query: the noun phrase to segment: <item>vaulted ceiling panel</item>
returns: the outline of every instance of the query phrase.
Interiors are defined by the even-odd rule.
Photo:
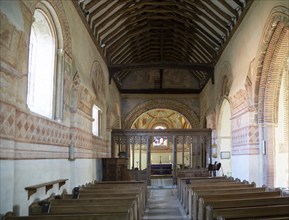
[[[114,80],[120,92],[143,93],[199,93],[211,78],[214,84],[214,66],[225,47],[245,15],[254,0],[74,0],[75,6],[94,37],[108,65],[110,73],[110,79]],[[139,81],[138,85],[131,83]]]

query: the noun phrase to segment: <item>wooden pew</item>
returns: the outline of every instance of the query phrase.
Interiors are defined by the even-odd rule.
[[[204,203],[211,201],[233,200],[240,199],[248,199],[267,198],[280,197],[281,195],[280,191],[276,190],[277,191],[254,192],[240,193],[240,192],[228,194],[214,194],[216,195],[203,194],[198,200],[203,199]],[[197,210],[194,214],[193,212],[193,216],[189,216],[192,217],[193,219],[197,219]],[[198,203],[200,204],[199,200]],[[201,210],[201,208],[198,209]]]
[[[104,213],[108,212],[113,209],[113,212],[118,212],[122,211],[121,208],[126,208],[122,206],[132,206],[130,212],[133,213],[133,219],[139,219],[142,217],[144,210],[146,195],[144,195],[146,192],[146,182],[126,181],[107,181],[105,182],[96,182],[92,184],[87,184],[79,189],[79,199],[72,199],[72,195],[67,194],[62,197],[65,199],[57,199],[51,200],[51,210],[50,214],[57,214],[62,213],[62,214],[82,212],[83,210],[89,213]],[[130,198],[130,202],[129,204],[126,198]],[[104,202],[106,207],[104,207]],[[69,204],[66,202],[69,201]],[[74,206],[71,208],[69,207]]]
[[[144,181],[104,181],[100,182],[95,182],[92,184],[88,184],[80,190],[80,197],[87,197],[89,196],[83,194],[86,194],[88,190],[90,195],[91,194],[98,193],[102,194],[97,196],[104,198],[105,197],[104,193],[109,193],[108,198],[113,194],[114,199],[115,198],[120,197],[120,198],[129,196],[133,193],[135,193],[137,198],[137,208],[140,218],[144,213],[145,207],[147,200],[147,183]],[[127,194],[121,196],[120,194]]]
[[[145,207],[145,205],[142,199],[139,194],[135,193],[126,193],[116,192],[108,193],[110,192],[102,193],[93,193],[95,192],[89,193],[88,192],[84,193],[80,192],[79,198],[79,200],[83,199],[94,199],[98,198],[99,199],[106,200],[110,198],[111,200],[116,199],[120,199],[120,200],[124,198],[133,198],[136,202],[137,211],[139,218],[143,215]],[[71,201],[72,199],[72,195],[68,195],[70,194],[66,195],[64,200],[70,199]],[[77,200],[78,200],[78,199],[74,199]]]
[[[5,217],[5,220],[117,220],[127,220],[129,219],[129,215],[126,213],[107,213],[105,214],[84,214],[64,215],[56,215],[28,216],[12,217],[14,216],[9,217]]]
[[[122,183],[123,184],[117,183],[114,184],[110,183],[106,184],[102,183],[104,184],[96,183],[98,184],[89,184],[83,187],[88,188],[95,188],[110,189],[115,187],[120,188],[129,188],[127,187],[141,188],[141,187],[146,185],[138,183],[133,184],[129,183],[126,184]]]
[[[133,196],[132,194],[136,195],[138,211],[140,217],[144,212],[144,211],[147,199],[147,186],[146,182],[142,181],[106,181],[102,182],[95,182],[91,184],[86,185],[80,189],[80,198],[92,198],[96,197],[105,198],[113,198],[111,197],[118,198],[125,197],[129,196],[129,197]],[[71,198],[71,194],[70,196],[66,195],[66,198]]]
[[[218,190],[224,189],[224,186],[226,189],[230,189],[247,188],[254,188],[255,186],[255,184],[254,183],[250,184],[246,184],[240,183],[238,182],[237,184],[233,182],[225,182],[227,183],[221,182],[223,183],[213,184],[207,184],[192,186],[189,189],[189,191],[187,197],[188,199],[194,197],[192,196],[194,191],[195,190],[208,191],[213,189]],[[191,201],[188,201],[188,205],[190,202]],[[189,207],[189,205],[186,206]]]
[[[140,209],[139,209],[137,201],[136,202],[135,197],[127,197],[123,198],[102,198],[82,199],[50,199],[49,202],[50,202],[52,207],[59,206],[66,206],[85,205],[107,205],[105,206],[114,205],[127,205],[132,204],[134,212],[138,215],[136,216],[142,216],[143,213],[140,213]]]
[[[80,206],[83,210],[83,206],[100,206],[99,207],[100,209],[102,206],[106,206],[103,210],[103,207],[100,212],[96,213],[101,213],[105,211],[107,207],[113,208],[112,206],[132,206],[131,210],[136,219],[144,213],[140,213],[140,209],[138,207],[135,197],[127,197],[125,198],[103,198],[81,199],[54,199],[52,198],[45,202],[50,203],[50,207],[52,207],[50,214],[57,210],[56,207],[76,207],[78,210]],[[41,202],[37,203],[33,203],[29,208],[29,215],[39,215],[40,212],[41,214],[42,209]],[[114,208],[114,212],[119,209],[115,208]],[[73,212],[77,212],[74,209]],[[98,207],[95,208],[97,211]],[[109,209],[108,212],[109,214]]]
[[[119,191],[119,193],[121,189],[123,192],[128,191],[128,193],[129,193],[135,190],[139,189],[139,195],[138,193],[139,199],[138,197],[139,203],[139,208],[142,212],[143,214],[147,200],[147,186],[146,182],[142,181],[105,181],[103,182],[94,182],[96,183],[86,185],[82,190],[84,190],[84,189],[88,191],[91,189],[95,190],[99,189],[103,189],[99,191],[104,192],[109,189],[112,190],[111,192]]]
[[[197,219],[199,207],[198,208],[199,202],[199,198],[208,195],[218,195],[221,197],[224,195],[230,195],[236,193],[246,193],[261,192],[265,192],[267,188],[261,187],[256,188],[248,186],[250,187],[248,187],[244,184],[242,187],[232,188],[223,187],[221,188],[216,188],[208,190],[206,190],[194,189],[194,191],[191,198],[188,209],[189,209],[189,217],[194,218],[192,219]]]
[[[52,197],[43,202],[49,202],[49,212],[42,213],[43,207],[38,205],[36,203],[30,207],[30,214],[34,216],[20,217],[7,217],[7,219],[21,218],[24,219],[53,219],[60,220],[64,219],[99,220],[121,219],[132,220],[141,219],[145,207],[147,192],[146,182],[140,181],[109,181],[105,182],[96,182],[84,185],[76,190],[80,194],[73,198],[73,195],[65,194],[62,195],[62,199],[53,199]]]
[[[114,188],[110,189],[101,189],[89,188],[85,188],[80,190],[80,198],[87,198],[87,196],[92,196],[97,195],[96,199],[97,198],[101,197],[103,201],[104,200],[108,198],[112,195],[114,200],[117,199],[121,199],[127,197],[133,197],[133,193],[135,196],[134,200],[136,200],[134,209],[138,216],[141,217],[144,211],[146,202],[146,197],[142,191],[138,188],[126,189],[127,188],[119,189]],[[125,194],[125,196],[122,195]]]
[[[84,204],[89,204],[87,205],[96,204],[101,204],[105,205],[110,204],[127,203],[131,203],[135,202],[135,197],[125,197],[121,198],[100,198],[82,199],[50,199],[49,202],[53,205],[65,205]]]
[[[95,214],[116,213],[124,213],[128,214],[130,220],[137,220],[138,218],[137,214],[133,208],[133,204],[129,204],[107,205],[84,205],[76,204],[78,205],[68,206],[56,206],[52,205],[50,208],[49,213],[42,213],[42,207],[34,207],[30,209],[30,215],[34,216],[37,215],[63,215],[82,214]]]
[[[194,186],[207,185],[212,185],[216,183],[218,183],[220,186],[222,183],[226,184],[229,182],[231,182],[233,184],[242,184],[239,182],[237,182],[231,179],[219,178],[206,178],[208,179],[203,179],[191,180],[189,184],[185,184],[182,189],[182,200],[181,202],[184,208],[186,209],[188,205],[189,201],[189,196],[188,198],[190,188]]]
[[[252,218],[250,219],[257,218],[262,218],[260,217],[274,219],[274,217],[278,218],[283,217],[289,217],[289,204],[285,204],[283,205],[266,205],[262,206],[244,207],[238,208],[218,209],[214,210],[211,206],[206,207],[208,208],[207,220],[216,219],[233,219]]]
[[[289,197],[268,197],[266,198],[256,198],[236,199],[227,200],[211,201],[207,200],[206,202],[201,198],[199,199],[199,203],[198,220],[205,220],[207,215],[209,216],[213,216],[212,209],[217,210],[215,209],[234,208],[246,207],[255,206],[274,205],[278,205],[289,204]],[[206,213],[206,209],[207,205],[212,207],[207,209],[208,213]]]
[[[187,169],[177,169],[177,177],[209,177],[210,175],[210,171],[206,168],[200,168],[198,169],[194,168],[191,168]]]
[[[208,179],[212,179],[212,177],[186,177],[188,178],[184,177],[181,177],[177,178],[177,189],[178,197],[180,201],[181,202],[182,202],[183,192],[184,187],[192,181],[199,179],[204,180]],[[215,177],[213,178],[222,179],[227,179],[227,177]]]
[[[195,187],[204,186],[216,188],[224,188],[231,185],[236,186],[243,186],[248,185],[243,183],[230,180],[210,180],[212,181],[200,182],[194,182],[190,184],[185,187],[185,191],[183,199],[184,199],[183,204],[184,209],[188,212],[187,213],[189,212],[189,208],[193,197],[192,188]]]
[[[87,194],[96,193],[94,194],[101,193],[114,193],[112,194],[116,193],[117,194],[122,193],[126,194],[124,193],[130,193],[139,194],[140,192],[140,190],[138,189],[133,189],[135,188],[129,189],[89,189],[85,188],[80,190],[80,194],[85,195],[83,194]]]

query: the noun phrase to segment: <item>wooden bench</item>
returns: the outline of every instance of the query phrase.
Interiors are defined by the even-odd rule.
[[[183,189],[185,186],[187,184],[194,180],[201,179],[203,180],[213,178],[211,177],[186,177],[188,178],[182,177],[178,177],[177,180],[177,189],[178,197],[181,203],[182,199],[182,195]],[[214,177],[218,179],[220,178],[221,179],[228,179],[225,177]]]
[[[133,188],[131,189],[124,188],[122,189],[114,189],[116,188],[110,189],[97,189],[87,188],[83,188],[85,189],[80,189],[80,194],[98,193],[133,193],[137,194],[140,193],[140,189]]]
[[[114,184],[108,183],[110,184],[90,184],[83,187],[88,188],[98,188],[109,189],[117,187],[117,188],[121,188],[136,187],[140,188],[145,185],[141,184],[129,184],[131,183],[123,184],[117,184],[119,183]]]
[[[194,189],[194,192],[192,193],[192,197],[191,197],[188,209],[189,209],[189,217],[195,219],[197,219],[199,206],[198,208],[199,201],[198,201],[200,197],[203,197],[207,195],[218,195],[221,197],[224,195],[231,195],[237,193],[246,193],[261,192],[265,192],[266,188],[262,187],[255,188],[253,187],[247,187],[244,183],[241,189],[240,187],[234,188],[217,188],[208,190],[204,190]]]
[[[89,191],[91,189],[95,190],[98,189],[103,192],[107,192],[108,189],[110,189],[112,193],[113,192],[117,191],[120,192],[120,190],[124,192],[127,191],[126,193],[135,192],[134,190],[139,190],[140,204],[142,207],[143,208],[139,207],[144,210],[146,204],[147,198],[147,186],[146,182],[138,181],[106,181],[104,182],[97,182],[93,184],[90,184],[84,187],[83,190]]]
[[[146,182],[144,181],[137,181],[131,180],[133,181],[95,181],[92,183],[87,185],[110,185],[108,184],[117,185],[115,184],[122,185],[122,184],[125,185],[130,184],[131,185],[135,184],[146,185]]]
[[[51,205],[49,212],[50,213],[42,213],[42,207],[33,207],[30,211],[30,215],[34,216],[37,215],[62,215],[81,214],[95,214],[116,213],[124,213],[128,214],[130,220],[137,220],[138,218],[136,210],[134,210],[133,204],[129,204],[107,205],[83,205],[77,204],[77,205],[70,206],[72,205],[66,206],[57,206]]]
[[[213,210],[210,205],[206,208],[208,208],[207,220],[214,219],[229,219],[256,218],[262,218],[260,217],[274,219],[274,217],[278,218],[283,217],[289,217],[289,204],[285,204],[287,205],[271,205],[248,207],[237,208],[219,209]]]
[[[65,200],[58,199],[54,199],[50,200],[51,206],[66,206],[85,205],[108,205],[106,206],[113,205],[127,205],[132,204],[133,206],[134,211],[136,212],[138,216],[140,216],[144,213],[140,213],[141,208],[140,210],[138,207],[138,206],[137,202],[134,197],[128,198],[130,197],[125,197],[127,198],[103,198],[83,199],[63,199]]]
[[[95,182],[92,184],[88,184],[80,189],[80,193],[79,197],[82,198],[114,198],[129,197],[133,197],[134,195],[132,194],[135,194],[137,200],[137,204],[138,210],[141,216],[144,212],[144,211],[147,199],[147,186],[146,182],[140,181],[105,181],[103,182]],[[66,195],[66,199],[72,196]]]
[[[65,219],[102,220],[119,219],[134,220],[141,219],[144,211],[146,201],[147,191],[146,182],[134,181],[108,181],[106,182],[96,182],[85,185],[81,187],[77,187],[73,190],[73,194],[64,194],[56,198],[52,197],[44,201],[32,204],[29,209],[30,216],[24,217],[7,217],[7,219],[21,218],[22,219],[53,219],[60,220]],[[46,212],[43,212],[44,208]],[[76,196],[74,196],[76,191]]]
[[[208,185],[212,183],[227,182],[238,183],[238,184],[242,183],[234,180],[235,179],[221,178],[207,178],[205,179],[189,180],[187,180],[189,183],[184,184],[182,188],[183,194],[184,194],[188,193],[188,189],[192,186],[199,185],[204,185],[202,184]]]
[[[77,211],[78,212],[85,210],[84,206],[90,207],[92,206],[99,206],[99,208],[97,207],[96,207],[95,211],[99,209],[100,207],[102,210],[97,212],[98,214],[107,211],[108,211],[109,214],[109,210],[107,210],[107,207],[113,208],[115,213],[115,211],[119,209],[118,208],[114,208],[111,206],[131,206],[131,212],[132,210],[136,220],[138,216],[142,216],[143,213],[140,213],[140,209],[138,207],[135,197],[129,197],[131,198],[125,197],[127,198],[103,198],[81,199],[49,199],[48,201],[44,201],[45,204],[46,203],[50,203],[50,213],[48,214],[56,214],[55,209],[57,213],[59,211],[56,207],[68,207],[75,208],[72,213],[76,213],[76,209],[81,211]],[[36,202],[32,204],[31,204],[29,208],[29,215],[37,215],[41,214],[42,210],[42,204],[43,202]],[[91,211],[88,211],[87,214],[91,213]],[[105,206],[105,209],[101,208],[101,207]],[[69,209],[64,208],[64,211]]]
[[[186,207],[188,202],[188,198],[189,188],[193,186],[200,185],[202,185],[207,184],[205,185],[211,184],[217,182],[230,182],[237,183],[237,182],[231,179],[221,178],[201,178],[203,179],[199,179],[189,180],[190,183],[187,183],[182,185],[181,194],[181,204],[185,207]]]
[[[234,208],[246,207],[255,206],[274,205],[278,205],[289,204],[289,197],[269,197],[265,198],[255,198],[237,199],[225,200],[213,201],[209,201],[205,202],[202,197],[199,199],[199,203],[198,220],[205,220],[207,215],[209,216],[213,216],[212,211],[212,209],[217,210],[215,209]],[[211,206],[211,208],[208,208],[207,211],[209,213],[206,213],[206,208],[207,206]]]
[[[27,187],[25,187],[25,191],[26,189],[28,192],[28,201],[30,197],[30,196],[37,192],[37,189],[40,188],[45,187],[45,192],[47,193],[48,190],[52,189],[54,184],[58,184],[59,188],[59,189],[65,184],[68,179],[58,179],[58,180],[47,182],[31,186]]]
[[[242,199],[248,199],[267,198],[279,197],[281,196],[280,191],[270,191],[266,192],[252,192],[242,193],[236,192],[238,193],[224,194],[217,194],[213,195],[205,194],[201,195],[198,202],[200,205],[200,202],[201,198],[204,202],[205,203],[213,201],[231,200]],[[197,219],[198,214],[196,209],[196,212],[192,211],[193,213],[193,215],[188,217],[194,218],[192,219]],[[203,208],[201,207],[200,206],[198,210],[200,210]]]
[[[195,168],[190,168],[188,169],[177,169],[177,177],[208,177],[210,176],[210,172],[207,168],[193,169]]]
[[[243,183],[230,180],[219,180],[215,181],[211,180],[213,181],[201,182],[195,182],[190,184],[185,187],[185,190],[183,198],[183,205],[184,209],[188,212],[189,204],[191,203],[192,195],[192,188],[194,187],[203,186],[201,187],[206,186],[214,188],[226,188],[226,187],[231,185],[236,186],[243,186],[248,185]]]
[[[96,182],[92,184],[87,184],[79,189],[79,199],[72,199],[73,195],[69,194],[65,194],[62,199],[50,199],[51,205],[49,214],[51,215],[83,213],[91,214],[95,213],[100,214],[112,212],[128,212],[130,219],[140,219],[143,215],[146,197],[146,182],[126,181],[107,181],[105,182]],[[31,209],[31,214],[36,215],[34,214],[40,215],[40,207],[36,207]],[[129,197],[129,201],[125,199]],[[127,206],[130,206],[129,211]]]
[[[116,193],[86,193],[84,194],[80,193],[79,198],[74,200],[93,199],[99,199],[106,200],[110,198],[112,200],[116,200],[126,198],[132,198],[136,201],[137,213],[140,218],[143,215],[145,207],[145,205],[142,200],[139,194],[133,193],[120,193],[114,192]],[[73,200],[72,197],[72,195],[66,195],[65,199],[63,200]]]
[[[124,198],[131,197],[135,196],[136,203],[139,219],[143,215],[147,199],[147,186],[146,182],[138,181],[106,181],[104,182],[96,182],[92,184],[88,184],[84,187],[80,189],[79,199],[80,198],[101,198],[105,199],[110,198]]]
[[[103,205],[110,204],[127,203],[131,203],[135,201],[135,197],[124,197],[120,198],[99,198],[81,199],[50,199],[49,202],[53,205],[67,205],[82,204],[86,204],[90,205],[91,204],[105,204]]]
[[[79,198],[102,198],[102,200],[113,197],[114,198],[110,200],[123,200],[121,199],[124,198],[128,197],[133,198],[133,195],[135,201],[134,208],[140,217],[143,213],[145,208],[146,198],[146,196],[138,189],[132,188],[134,189],[125,189],[127,188],[121,189],[114,189],[116,188],[110,189],[101,189],[89,188],[85,188],[80,190]],[[115,202],[111,201],[111,204]]]
[[[125,213],[107,213],[105,214],[84,214],[64,215],[59,215],[31,216],[11,217],[5,217],[5,220],[117,220],[128,220],[129,218],[129,214]]]

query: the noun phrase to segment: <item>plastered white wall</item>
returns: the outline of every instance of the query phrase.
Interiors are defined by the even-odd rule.
[[[259,175],[256,171],[255,167],[258,167],[258,155],[233,155],[232,158],[232,176],[235,178],[239,178],[242,182],[242,180],[246,180],[250,182],[254,182],[259,186],[263,184],[260,184],[258,179]]]
[[[44,160],[0,160],[1,172],[1,191],[1,214],[4,214],[9,211],[12,211],[13,207],[17,206],[19,210],[19,215],[28,215],[28,206],[34,201],[44,199],[48,197],[52,194],[61,194],[65,188],[69,194],[72,190],[72,188],[96,180],[100,181],[101,177],[98,172],[101,170],[101,159],[78,159],[71,161],[62,159],[60,160],[46,159]],[[28,194],[24,187],[26,187],[52,181],[58,179],[68,179],[65,185],[58,189],[58,184],[56,184],[46,194],[44,187],[38,189],[36,193],[31,196],[28,201]]]

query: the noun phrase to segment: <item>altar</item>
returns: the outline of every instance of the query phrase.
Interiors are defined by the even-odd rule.
[[[151,175],[172,175],[172,164],[151,164]]]

